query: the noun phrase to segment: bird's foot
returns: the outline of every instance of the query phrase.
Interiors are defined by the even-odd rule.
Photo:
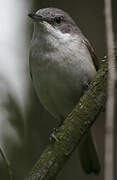
[[[83,88],[84,86],[84,92],[88,90],[90,85],[90,82],[89,81],[85,82],[84,83]]]
[[[49,140],[50,138],[51,143],[53,141],[59,141],[56,136],[57,131],[60,126],[62,125],[63,121],[61,121],[63,120],[59,121],[59,123],[57,127],[58,128],[54,128],[51,134]]]
[[[56,136],[57,130],[58,129],[54,128],[52,133],[51,134],[49,138],[51,142],[55,141],[59,141]]]

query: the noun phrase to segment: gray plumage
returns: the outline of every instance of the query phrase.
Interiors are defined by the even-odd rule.
[[[30,70],[34,87],[39,98],[42,104],[48,112],[49,111],[57,120],[64,120],[78,102],[80,98],[83,94],[87,87],[90,81],[95,77],[96,71],[99,67],[99,63],[96,57],[93,49],[88,41],[84,36],[80,30],[70,16],[65,12],[59,9],[55,8],[46,8],[39,10],[35,13],[29,15],[34,21],[34,29],[33,36],[31,42],[29,63],[30,65]],[[80,158],[82,166],[86,173],[92,173],[90,172],[98,173],[100,170],[100,166],[96,151],[92,139],[90,132],[89,132],[82,142],[79,148]]]

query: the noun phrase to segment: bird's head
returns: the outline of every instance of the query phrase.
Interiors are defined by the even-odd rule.
[[[29,16],[30,17],[33,19],[35,26],[38,30],[39,31],[44,31],[45,33],[47,32],[54,33],[58,31],[58,32],[66,34],[66,33],[69,34],[77,34],[79,30],[79,32],[80,32],[79,28],[78,28],[73,20],[67,13],[60,9],[54,8],[44,8],[39,10],[35,13],[30,13]]]

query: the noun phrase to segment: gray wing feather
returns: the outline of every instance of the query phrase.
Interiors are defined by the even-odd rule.
[[[100,63],[99,60],[95,54],[95,52],[93,48],[87,39],[85,39],[87,38],[83,39],[83,41],[90,53],[94,64],[96,69],[96,71],[98,71],[100,67]]]

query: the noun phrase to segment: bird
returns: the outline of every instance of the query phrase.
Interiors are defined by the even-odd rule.
[[[95,54],[93,47],[68,13],[62,10],[57,8],[48,7],[40,9],[33,13],[30,13],[29,16],[33,21],[34,26],[33,33],[30,45],[29,62],[29,66],[31,77],[32,83],[39,99],[44,108],[58,121],[63,121],[68,115],[79,101],[80,98],[85,92],[89,86],[89,84],[94,78],[100,66],[99,60]],[[81,165],[85,173],[88,174],[94,173],[95,174],[99,174],[100,170],[100,164],[99,159],[93,139],[89,129],[87,133],[83,138],[78,148]]]

